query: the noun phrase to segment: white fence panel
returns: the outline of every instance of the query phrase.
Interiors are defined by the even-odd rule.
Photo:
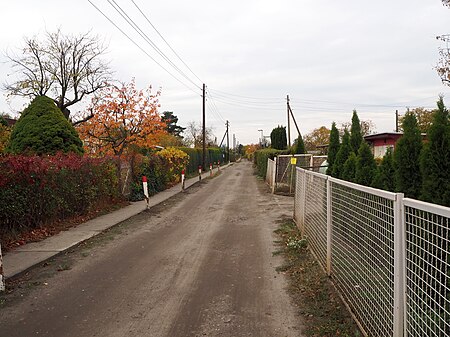
[[[413,337],[425,336],[440,337],[450,337],[450,208],[431,204],[411,199],[404,199],[402,194],[379,190],[340,180],[306,170],[296,168],[296,181],[294,218],[303,235],[307,237],[311,249],[318,261],[331,277],[341,297],[366,336]]]
[[[305,179],[304,186],[305,190],[304,207],[304,223],[308,225],[304,227],[303,235],[307,237],[310,248],[316,256],[318,261],[325,271],[326,270],[327,258],[327,180],[327,176],[310,171],[303,170],[305,175]]]
[[[332,237],[332,254],[331,260],[332,276],[336,286],[362,328],[369,336],[394,336],[394,206],[395,194],[369,188],[335,179],[329,177],[331,186],[331,218],[333,230]]]
[[[406,297],[406,336],[450,336],[450,225],[449,221],[450,215],[450,209],[448,208],[426,203],[411,199],[404,199],[405,241],[405,247],[406,267],[405,271]]]

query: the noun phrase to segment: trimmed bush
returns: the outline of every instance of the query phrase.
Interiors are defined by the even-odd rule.
[[[290,154],[288,150],[280,150],[272,149],[268,148],[270,149],[265,149],[259,150],[255,152],[254,161],[256,167],[256,171],[257,175],[264,178],[266,177],[267,169],[267,162],[269,158],[273,160],[276,156],[286,154]]]
[[[45,96],[37,96],[22,113],[21,116],[13,128],[7,151],[16,154],[38,154],[36,155],[49,154],[53,155],[58,152],[83,154],[82,143],[75,129],[64,116],[60,110],[51,99]]]
[[[77,215],[82,215],[92,210],[110,203],[119,197],[118,188],[117,167],[113,159],[98,159],[83,157],[73,154],[56,154],[58,155],[45,157],[33,156],[9,155],[0,157],[0,204],[2,208],[0,215],[0,232],[12,231],[17,232],[27,229],[32,229],[44,224],[62,220]]]
[[[198,167],[202,162],[202,148],[193,148],[179,147],[178,149],[184,152],[189,155],[189,161],[186,167],[187,174],[194,174],[198,172]],[[222,165],[224,162],[224,158],[222,150],[218,148],[208,148],[206,154],[205,162],[206,168],[203,169],[209,170],[209,164],[212,163],[216,165],[219,161]]]

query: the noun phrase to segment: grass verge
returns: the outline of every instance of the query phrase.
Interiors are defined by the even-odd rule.
[[[340,336],[358,337],[362,336],[357,326],[352,319],[328,278],[308,248],[308,243],[306,239],[302,238],[298,229],[292,220],[283,220],[275,232],[280,238],[275,242],[277,249],[273,254],[284,256],[284,263],[276,269],[279,273],[287,274],[289,281],[289,293],[299,309],[299,313],[304,317],[304,334],[311,337]]]

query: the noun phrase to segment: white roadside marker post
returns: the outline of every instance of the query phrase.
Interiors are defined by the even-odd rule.
[[[200,182],[202,178],[201,177],[202,171],[202,167],[200,164],[198,167],[199,180]]]
[[[144,194],[147,204],[147,210],[149,207],[149,200],[148,187],[147,178],[146,176],[142,176],[143,190]]]
[[[5,291],[5,284],[3,270],[2,254],[1,249],[1,243],[0,245],[0,292]]]
[[[182,191],[184,191],[185,187],[185,170],[183,169],[181,173],[181,179]]]
[[[210,177],[212,177],[213,173],[213,165],[214,164],[210,163]]]

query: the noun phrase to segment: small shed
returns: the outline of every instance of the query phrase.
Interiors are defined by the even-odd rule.
[[[382,158],[386,153],[389,148],[394,149],[397,141],[403,134],[402,132],[386,132],[382,133],[379,133],[366,136],[364,138],[371,146],[373,154],[375,158]]]

